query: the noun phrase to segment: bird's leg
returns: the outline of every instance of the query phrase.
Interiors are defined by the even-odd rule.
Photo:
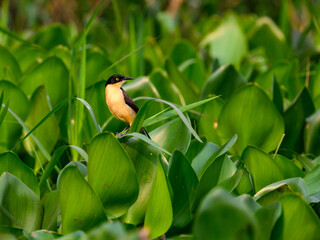
[[[127,134],[130,128],[130,125],[128,125],[128,126],[121,131],[121,132],[116,134],[116,137],[121,137]]]

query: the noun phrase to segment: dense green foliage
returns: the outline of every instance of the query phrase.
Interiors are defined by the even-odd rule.
[[[40,27],[39,14],[14,16],[14,8],[8,0],[3,0],[0,8],[0,235],[13,239],[142,239],[165,237],[175,239],[320,239],[320,3],[316,1],[277,1],[276,10],[266,0],[252,5],[251,14],[246,0],[227,12],[221,4],[208,1],[169,1],[167,10],[157,1],[114,1],[100,3],[90,14],[79,7],[78,17],[71,15],[68,24],[55,23]],[[116,135],[127,126],[112,117],[106,106],[104,89],[107,77],[116,73],[134,77],[134,81],[125,84],[124,88],[140,108],[128,135]],[[152,140],[139,133],[142,126],[146,128]],[[21,6],[26,8],[34,6],[32,1],[21,1]],[[76,1],[64,2],[66,10]]]

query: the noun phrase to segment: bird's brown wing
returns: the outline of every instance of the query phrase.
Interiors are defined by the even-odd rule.
[[[130,106],[136,113],[138,112],[139,108],[134,102],[123,89],[122,87],[121,89],[123,93],[124,99],[126,104]]]

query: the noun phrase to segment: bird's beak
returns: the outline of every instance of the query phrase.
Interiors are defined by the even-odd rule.
[[[133,80],[135,78],[129,77],[125,77],[124,80]]]

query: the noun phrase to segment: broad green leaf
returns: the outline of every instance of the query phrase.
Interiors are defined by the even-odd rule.
[[[309,196],[310,195],[320,192],[320,165],[316,166],[311,172],[306,175],[304,179],[305,181],[306,186],[308,191]]]
[[[204,197],[211,189],[215,187],[220,183],[233,176],[236,171],[236,169],[232,162],[226,155],[222,155],[214,160],[210,165],[205,171],[201,177],[196,191],[196,194],[193,206],[193,209],[196,210],[199,205],[201,201]]]
[[[41,49],[26,43],[22,44],[12,52],[19,61],[19,64],[21,68],[22,72],[26,72],[32,68],[33,67],[42,62],[47,56],[47,54]]]
[[[219,147],[219,146],[211,142],[208,142],[197,155],[193,158],[192,163],[192,167],[197,175],[198,178],[200,178],[201,174],[204,170],[204,168],[206,165],[206,164],[213,155],[214,153],[218,151]]]
[[[272,93],[273,95],[273,102],[277,108],[280,113],[282,114],[283,112],[283,101],[280,87],[276,79],[275,75],[273,75]]]
[[[31,129],[33,127],[41,121],[43,117],[51,111],[51,107],[48,101],[47,91],[44,86],[40,86],[40,87],[36,89],[31,98],[30,103],[30,111],[28,117],[25,122]],[[42,144],[46,151],[50,153],[53,149],[58,139],[60,130],[59,125],[54,115],[48,119],[33,133]],[[25,147],[29,154],[34,157],[34,147],[30,146],[30,144],[33,144],[30,136],[25,142]],[[43,165],[46,161],[46,159],[41,152],[37,147],[35,153]],[[41,165],[36,161],[35,171],[38,171]]]
[[[180,91],[175,84],[171,81],[169,79],[166,72],[161,69],[157,69],[151,73],[149,77],[149,78],[151,82],[157,90],[161,98],[161,99],[165,100],[181,105],[185,105],[185,101]]]
[[[0,62],[0,80],[8,80],[14,83],[17,83],[19,79],[20,79],[22,74],[21,71],[19,64],[13,55],[4,47],[0,45],[0,57],[1,55]]]
[[[88,157],[84,150],[79,147],[71,145],[67,146],[68,145],[64,145],[60,147],[56,149],[56,150],[53,154],[49,162],[46,166],[45,171],[43,172],[39,185],[41,190],[44,186],[48,178],[59,161],[62,155],[67,148],[70,147],[76,150],[83,158],[87,163],[88,161]]]
[[[27,186],[39,197],[40,193],[38,184],[38,180],[33,172],[26,164],[22,162],[18,156],[13,152],[5,152],[1,154],[0,155],[0,174],[1,176],[4,172],[8,172],[18,178]]]
[[[285,137],[281,145],[282,148],[292,149],[298,152],[303,152],[303,129],[305,125],[305,119],[313,113],[315,109],[310,95],[307,89],[303,88],[289,108],[285,111],[284,115],[285,125]]]
[[[275,160],[272,159],[269,155],[262,151],[257,148],[248,146],[243,152],[241,158],[247,168],[253,179],[255,190],[257,192],[264,187],[274,182],[284,179],[284,175],[279,168]]]
[[[139,195],[135,203],[131,206],[126,214],[122,218],[123,221],[130,224],[137,225],[143,222],[148,204],[153,181],[155,176],[158,157],[157,158],[158,152],[152,146],[136,138],[131,138],[125,142],[123,146],[132,160],[135,168],[138,180],[139,186]]]
[[[134,167],[130,158],[116,138],[112,133],[103,133],[96,136],[90,143],[88,152],[89,156],[88,169],[88,181],[90,185],[95,191],[99,197],[104,207],[106,212],[111,218],[123,215],[136,200],[138,196],[139,190],[138,181]]]
[[[3,80],[0,83],[0,92],[4,91],[4,96],[3,103],[7,103],[9,100],[10,109],[13,111],[23,120],[27,118],[29,111],[30,104],[25,94],[17,87],[13,83]],[[0,139],[0,150],[1,152],[12,148],[15,143],[21,135],[21,127],[16,122],[15,118],[10,114],[6,114],[6,115],[0,127],[1,138]]]
[[[272,231],[276,224],[278,220],[281,216],[282,212],[281,204],[277,202],[268,206],[262,207],[256,210],[254,213],[257,220],[258,225],[259,239],[263,240],[267,240],[271,239],[271,237]]]
[[[307,153],[311,153],[317,156],[320,155],[319,143],[320,141],[320,112],[319,108],[316,112],[306,119],[306,123],[307,123],[304,130],[304,148]]]
[[[205,83],[206,80],[205,69],[204,63],[202,59],[197,58],[193,58],[185,61],[179,66],[179,70],[181,71],[185,78],[191,81],[196,86],[198,91],[200,91]]]
[[[192,82],[186,80],[184,76],[179,70],[178,68],[173,61],[169,59],[166,63],[166,69],[168,73],[169,77],[178,88],[183,96],[185,101],[187,105],[188,104],[195,102],[197,99],[198,101],[196,88]]]
[[[234,145],[237,140],[237,135],[233,135],[231,139],[219,148],[217,150],[217,145],[210,143],[207,144],[207,148],[204,148],[195,158],[192,162],[192,166],[194,169],[199,179],[200,179],[203,174],[215,159],[221,156],[230,150],[230,148]]]
[[[277,26],[270,18],[266,17],[262,17],[257,20],[255,25],[249,34],[249,45],[251,49],[258,47],[263,47],[269,59],[270,63],[275,63],[284,58],[288,53],[287,49],[285,36]]]
[[[185,153],[187,150],[190,144],[191,139],[191,135],[188,129],[185,124],[184,124],[180,118],[178,118],[168,122],[157,128],[151,132],[149,134],[152,140],[171,153],[176,149],[178,149],[182,152]]]
[[[239,199],[234,197],[229,193],[222,189],[214,189],[204,198],[197,212],[193,228],[193,232],[196,239],[202,240],[213,239],[229,240],[234,239],[255,239],[257,228],[256,221],[253,214],[244,203]]]
[[[42,212],[42,208],[40,200],[38,196],[20,180],[16,177],[5,171],[0,178],[0,219],[0,225],[4,225],[16,227],[21,228],[29,232],[39,229],[41,226]]]
[[[62,225],[62,233],[65,234],[73,232],[77,230],[82,230],[86,231],[100,223],[107,220],[102,204],[99,199],[99,198],[95,192],[85,180],[80,172],[76,166],[69,166],[65,168],[61,175],[59,193],[60,207],[61,211]]]
[[[94,84],[87,88],[85,94],[87,103],[88,101],[89,102],[97,122],[101,126],[111,115],[106,104],[105,93],[105,81],[101,81],[99,82]],[[83,128],[83,140],[89,142],[96,134],[96,127],[89,113],[90,112],[85,112],[84,123],[85,128]]]
[[[232,192],[238,185],[239,184],[242,177],[244,173],[244,170],[242,169],[238,169],[232,176],[224,180],[220,183],[219,182],[219,186],[223,188],[228,191]],[[235,169],[235,166],[234,167]]]
[[[57,231],[57,219],[60,211],[59,202],[59,192],[57,191],[52,191],[54,192],[50,192],[45,195],[43,201],[43,205],[44,211],[42,223],[42,229],[52,230],[53,231]]]
[[[152,100],[150,100],[148,101],[142,105],[142,106],[139,110],[131,126],[130,125],[129,133],[137,132],[141,132],[140,131],[143,125],[143,123],[145,119],[152,102],[154,101]]]
[[[274,157],[273,158],[277,165],[279,169],[282,173],[284,177],[284,179],[298,177],[304,177],[304,174],[300,168],[291,161],[285,157],[281,155],[277,155]]]
[[[128,236],[125,229],[124,225],[123,225],[119,222],[113,222],[111,223],[104,223],[91,230],[87,233],[87,238],[85,239],[96,240],[100,240],[105,239],[110,240],[127,239],[126,236]],[[136,239],[133,237],[132,237],[132,240]]]
[[[195,158],[202,150],[206,145],[207,143],[207,139],[204,137],[201,138],[202,142],[202,143],[200,142],[196,139],[192,139],[188,149],[185,155],[185,156],[191,164],[191,160]]]
[[[88,53],[87,56],[87,63],[86,69],[87,67],[86,76],[86,87],[88,87],[102,80],[99,77],[102,71],[109,65],[111,65],[110,61],[107,58],[107,56],[98,52],[94,51],[95,52]]]
[[[68,97],[68,70],[64,64],[59,58],[55,57],[50,57],[27,73],[23,77],[21,85],[21,89],[24,91],[27,96],[31,96],[31,95],[40,85],[44,85],[49,95],[52,106],[56,106],[59,102]]]
[[[62,25],[54,24],[56,25],[51,25],[45,28],[38,32],[34,39],[34,43],[41,46],[42,47],[47,50],[49,50],[56,46],[61,45],[68,46],[69,44],[69,35],[66,27]]]
[[[179,151],[175,151],[170,159],[169,164],[170,162],[169,168],[168,175],[174,194],[174,198],[172,203],[173,213],[173,226],[178,228],[182,228],[186,226],[192,219],[191,207],[194,199],[198,182],[198,179],[195,173],[190,164],[184,155]]]
[[[318,64],[315,68],[315,74],[310,76],[310,84],[309,89],[311,96],[312,94],[313,99],[315,99],[320,96],[320,67]]]
[[[82,231],[76,231],[71,233],[70,233],[58,238],[58,240],[81,240],[85,238],[86,237],[88,236]]]
[[[45,230],[37,230],[39,231],[35,231],[30,234],[32,238],[30,239],[35,240],[53,240],[61,236],[60,234],[55,233],[51,231]]]
[[[158,161],[157,165],[157,169],[154,181],[153,182],[148,205],[145,218],[144,225],[146,228],[150,229],[150,238],[155,238],[160,236],[166,233],[170,226],[171,226],[173,217],[172,206],[171,200],[167,183],[164,171],[161,163]]]
[[[211,101],[207,103],[199,108],[199,112],[202,114],[199,116],[198,125],[198,132],[201,137],[201,135],[206,136],[206,137],[209,142],[213,142],[220,145],[221,144],[219,136],[217,131],[218,125],[218,119],[222,108],[224,103],[222,99],[218,99],[215,101]]]
[[[218,131],[222,142],[223,142],[231,138],[234,134],[238,134],[238,139],[233,148],[230,149],[230,152],[239,156],[247,145],[252,145],[260,148],[267,152],[274,150],[277,146],[284,132],[284,122],[282,117],[274,105],[265,93],[258,87],[252,84],[249,84],[242,88],[227,101],[221,111],[218,123]]]
[[[290,239],[294,240],[303,239],[317,239],[320,235],[320,222],[319,218],[313,210],[303,199],[300,195],[292,193],[293,194],[285,194],[280,198],[280,202],[282,206],[283,212],[283,234],[282,232],[283,239]]]
[[[177,43],[176,43],[172,50],[170,54],[170,59],[178,66],[187,60],[198,57],[197,56],[197,51],[188,41],[184,40],[181,41]]]
[[[254,195],[255,200],[264,206],[265,205],[269,205],[279,200],[279,196],[280,197],[288,192],[296,192],[300,194],[305,197],[308,195],[308,192],[305,184],[302,178],[289,178],[291,179],[286,179],[276,182],[273,183],[265,187],[258,192]]]
[[[206,82],[201,94],[201,98],[204,98],[211,94],[217,95],[221,95],[223,99],[227,99],[237,90],[246,83],[246,81],[242,75],[235,69],[233,65],[227,65],[221,67],[212,74]]]
[[[200,44],[201,48],[202,47],[208,46],[210,55],[213,58],[217,58],[220,64],[221,65],[232,64],[239,68],[241,61],[247,52],[247,42],[246,38],[237,18],[234,14],[228,14],[223,20],[219,26],[204,38]]]

